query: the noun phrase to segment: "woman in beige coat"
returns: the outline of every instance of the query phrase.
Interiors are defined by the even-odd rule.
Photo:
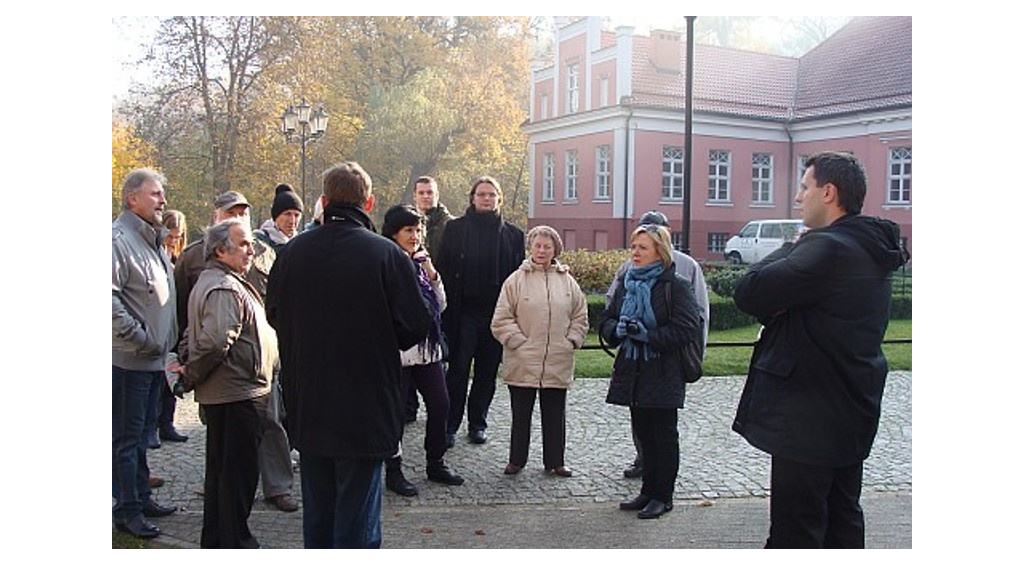
[[[503,283],[491,324],[493,336],[503,346],[502,375],[510,393],[512,420],[509,461],[504,474],[517,474],[525,466],[528,456],[533,409],[539,389],[541,412],[544,468],[548,472],[565,478],[573,473],[564,463],[566,393],[573,379],[575,349],[582,348],[588,328],[587,306],[584,294],[566,266],[556,260],[562,250],[562,242],[556,230],[547,226],[537,226],[527,233],[529,256]]]

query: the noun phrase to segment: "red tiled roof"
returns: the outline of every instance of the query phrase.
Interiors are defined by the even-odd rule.
[[[856,18],[800,59],[800,78],[795,95],[794,118],[818,117],[844,111],[875,109],[910,103],[912,91],[912,18],[908,17],[872,17]]]
[[[699,44],[694,46],[694,110],[750,117],[784,120],[814,118],[851,112],[909,106],[912,98],[911,17],[866,17],[853,20],[817,47],[799,59]],[[680,73],[660,71],[650,62],[651,37],[637,36],[634,40],[633,71],[633,104],[683,109],[685,92],[685,41],[680,42]]]

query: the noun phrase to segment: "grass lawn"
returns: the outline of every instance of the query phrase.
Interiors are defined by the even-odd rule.
[[[753,346],[713,346],[717,343],[752,343],[761,325],[756,324],[745,327],[721,331],[711,331],[708,338],[709,344],[705,357],[704,370],[705,376],[746,375]],[[576,377],[606,377],[610,375],[613,359],[601,349],[576,351]],[[888,360],[890,370],[912,370],[912,344],[883,344],[883,350]],[[891,320],[885,339],[911,339],[912,320]],[[587,345],[599,345],[597,334],[591,333],[587,339]]]

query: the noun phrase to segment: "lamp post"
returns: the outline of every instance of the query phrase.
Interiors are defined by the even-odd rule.
[[[690,255],[691,213],[692,135],[692,127],[693,105],[692,99],[693,79],[694,20],[697,16],[685,16],[687,40],[686,55],[685,108],[684,149],[684,203],[682,227],[682,252]]]
[[[325,133],[329,116],[321,103],[317,110],[311,113],[311,106],[303,99],[299,105],[289,106],[281,117],[281,130],[288,141],[299,141],[301,149],[301,185],[303,206],[308,208],[309,204],[306,193],[306,148],[308,144],[321,138]]]

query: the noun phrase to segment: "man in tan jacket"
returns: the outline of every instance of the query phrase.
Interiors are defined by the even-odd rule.
[[[204,514],[200,545],[204,548],[256,548],[260,545],[248,529],[247,520],[251,511],[259,477],[258,454],[278,354],[276,333],[267,321],[262,299],[254,287],[244,278],[254,259],[253,236],[248,223],[238,219],[229,219],[213,226],[206,233],[204,247],[207,263],[191,293],[188,305],[188,328],[185,339],[185,380],[186,387],[195,387],[195,400],[204,406],[207,426],[207,443]]]

